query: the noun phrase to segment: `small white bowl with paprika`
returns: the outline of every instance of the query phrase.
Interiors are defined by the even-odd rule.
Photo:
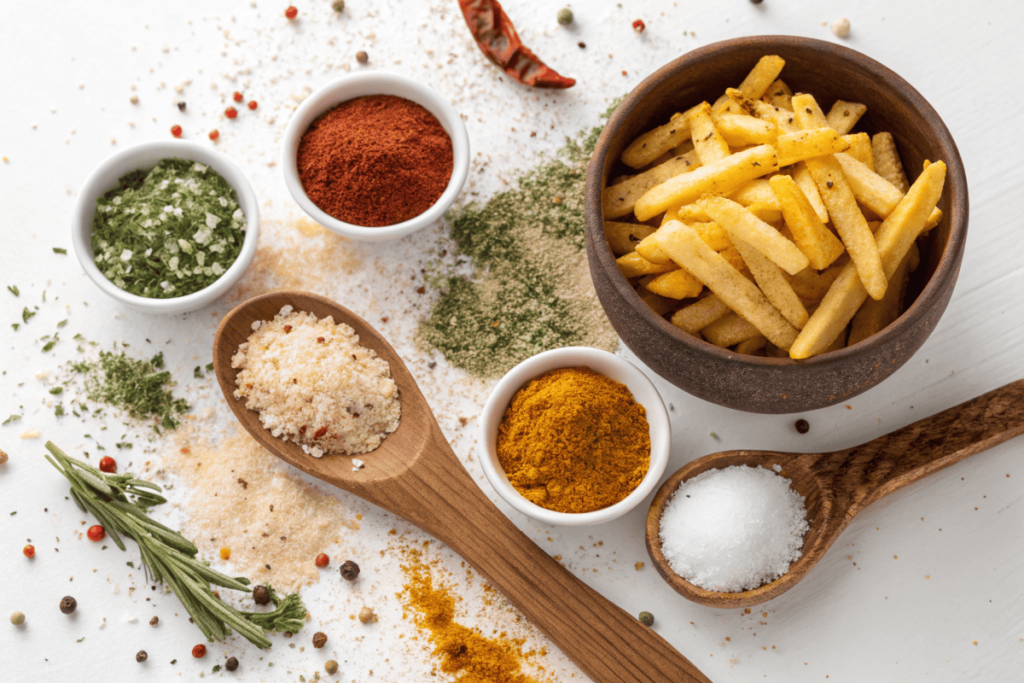
[[[523,361],[504,376],[493,389],[482,412],[480,424],[481,461],[485,476],[504,501],[516,510],[543,524],[563,526],[585,526],[603,523],[618,518],[636,507],[655,490],[668,464],[671,438],[669,417],[662,398],[650,380],[629,361],[606,351],[585,347],[565,347],[544,352]],[[632,444],[649,435],[649,461],[639,483],[605,463],[594,462],[590,482],[576,482],[585,490],[589,485],[604,500],[620,499],[604,507],[578,512],[559,511],[543,489],[566,484],[557,476],[539,475],[535,487],[522,491],[523,471],[513,476],[519,486],[513,485],[499,455],[499,440],[515,438],[509,424],[503,432],[502,423],[513,406],[524,411],[528,409],[517,397],[521,390],[538,392],[537,379],[563,382],[545,394],[535,393],[530,421],[563,425],[550,444],[543,445],[545,461],[550,457],[551,470],[563,466],[557,461],[573,454],[566,444],[587,442],[584,457],[602,455],[606,458],[621,447],[622,458],[638,456]],[[585,391],[597,387],[608,394],[608,400],[595,401]],[[556,405],[567,380],[573,385],[562,406]],[[576,370],[576,377],[552,374],[561,370]],[[579,507],[581,497],[578,490],[573,496],[572,507]],[[608,497],[609,491],[617,489],[626,495]],[[617,444],[609,450],[602,448],[610,442]],[[526,444],[536,458],[537,449]],[[575,485],[570,479],[566,489]]]
[[[282,165],[287,189],[302,209],[319,224],[336,233],[360,241],[377,242],[403,238],[441,219],[465,185],[469,168],[469,140],[462,118],[452,105],[432,89],[408,77],[390,73],[371,72],[344,77],[315,91],[298,106],[285,130],[282,153]],[[450,166],[450,174],[444,183],[444,175]]]

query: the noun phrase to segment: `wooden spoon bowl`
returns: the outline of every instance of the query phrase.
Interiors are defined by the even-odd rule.
[[[646,546],[657,571],[675,590],[688,599],[704,605],[728,609],[750,607],[779,596],[797,584],[813,568],[854,517],[867,506],[894,491],[968,457],[1024,433],[1024,380],[1020,380],[855,448],[829,453],[798,454],[766,451],[731,451],[708,455],[688,463],[666,480],[653,499],[646,522]],[[708,591],[685,580],[672,569],[663,553],[660,535],[660,521],[666,505],[681,483],[705,471],[736,465],[759,466],[768,469],[777,464],[782,468],[781,475],[792,480],[791,488],[804,496],[810,528],[805,537],[801,557],[779,578],[753,590],[731,593]]]
[[[272,454],[316,478],[350,492],[401,517],[452,547],[597,683],[707,683],[708,679],[663,639],[578,579],[526,537],[481,491],[450,448],[417,384],[397,353],[377,331],[354,313],[326,298],[303,292],[277,292],[253,298],[234,309],[222,320],[215,337],[213,352],[215,374],[229,405],[245,429]],[[252,322],[270,320],[286,305],[351,326],[359,336],[359,342],[388,361],[399,392],[402,413],[399,426],[375,451],[358,456],[366,466],[354,471],[351,457],[341,455],[309,456],[297,444],[276,438],[262,426],[258,414],[234,398],[237,370],[231,367],[231,357],[252,332]]]

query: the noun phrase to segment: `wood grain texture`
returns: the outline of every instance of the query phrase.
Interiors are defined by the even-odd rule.
[[[646,521],[646,540],[648,551],[660,575],[682,596],[704,605],[723,608],[741,608],[763,603],[791,589],[814,567],[855,516],[866,507],[886,495],[960,461],[1024,433],[1024,379],[1018,381],[856,447],[836,452],[801,454],[760,451],[734,451],[712,454],[690,462],[667,479],[653,499]],[[733,593],[707,591],[685,580],[673,571],[661,550],[660,521],[667,503],[682,482],[711,469],[740,465],[768,467],[780,464],[782,476],[792,479],[792,488],[804,496],[810,528],[805,538],[802,555],[781,578],[756,589]]]
[[[359,316],[323,297],[302,292],[277,292],[253,298],[231,311],[220,323],[214,341],[213,355],[216,377],[232,411],[250,434],[274,455],[314,477],[348,491],[403,518],[449,545],[476,569],[592,679],[601,683],[677,683],[709,681],[687,660],[656,634],[567,571],[521,532],[480,490],[451,450],[426,401],[404,363],[387,341]],[[397,430],[386,438],[377,451],[359,456],[366,466],[354,472],[350,456],[328,455],[318,459],[304,453],[298,445],[275,438],[260,423],[258,414],[233,397],[237,370],[231,367],[231,357],[250,334],[253,321],[271,319],[285,305],[353,326],[363,344],[388,361],[398,388],[403,416]]]

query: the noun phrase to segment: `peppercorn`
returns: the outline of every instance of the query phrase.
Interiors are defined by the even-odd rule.
[[[349,560],[341,564],[340,571],[342,578],[348,581],[353,581],[360,575],[360,567],[356,562]]]
[[[762,0],[750,0],[752,4],[753,4],[757,5],[762,3],[764,1]]]
[[[263,585],[257,585],[253,588],[252,595],[253,599],[256,604],[265,605],[270,602],[270,597],[268,589]]]
[[[230,672],[237,670],[239,663],[236,657],[230,657],[226,662],[225,669]]]
[[[28,558],[33,558],[35,554],[35,549],[33,545],[29,544],[24,546],[23,551],[24,556]]]
[[[182,134],[182,129],[180,125],[175,124],[171,127],[170,131],[173,137],[180,138]]]
[[[314,647],[318,649],[323,648],[327,641],[327,636],[322,632],[318,632],[313,635],[312,642]]]
[[[247,106],[251,110],[256,110],[258,106],[258,103],[254,100],[249,102]]]
[[[136,662],[142,663],[146,661],[148,657],[146,651],[140,650],[136,655]]]
[[[649,612],[643,610],[638,617],[640,622],[644,625],[648,627],[652,627],[655,621],[653,615]]]
[[[568,8],[563,8],[558,12],[557,16],[557,20],[559,24],[564,25],[568,25],[572,23],[573,19],[573,15],[572,11]]]
[[[358,618],[360,622],[365,624],[375,620],[375,615],[373,610],[365,606],[359,611]]]
[[[150,620],[149,624],[154,627],[158,625],[159,621],[159,616],[155,616]]]
[[[17,626],[21,626],[25,621],[25,616],[21,611],[16,611],[11,614],[10,619],[11,624]]]
[[[203,644],[199,644],[194,646],[192,650],[192,656],[195,658],[203,658],[206,653],[206,646]]]
[[[113,474],[117,472],[117,467],[116,462],[111,456],[104,456],[99,463],[99,469],[103,472]]]
[[[208,134],[211,141],[216,141],[219,137],[219,132],[216,128]]]
[[[356,53],[356,60],[361,64],[366,64],[368,61],[368,54],[364,51],[360,51]]]
[[[181,101],[177,102],[177,108],[178,108],[180,112],[185,112],[187,105],[185,101]]]
[[[329,564],[329,556],[324,553],[321,553],[316,556],[315,561],[315,565],[319,568],[327,567]]]
[[[332,4],[332,8],[334,11],[339,13],[343,11],[345,7],[345,3],[344,0],[335,0]]]
[[[98,542],[102,540],[105,536],[105,530],[103,526],[99,525],[92,525],[87,531],[87,536],[91,541]]]
[[[289,6],[285,11],[285,15],[287,19],[291,20],[296,18],[298,11],[295,6]]]
[[[239,103],[243,101],[243,96],[241,92],[235,91],[232,96],[232,97],[235,102],[239,102]]]
[[[586,46],[585,42],[581,41],[579,42],[578,43],[578,47],[581,49],[585,49],[586,47]]]
[[[645,23],[640,19],[636,19],[632,24],[633,29],[638,33],[643,33],[645,29]]]
[[[66,596],[60,601],[59,605],[60,611],[65,614],[72,614],[77,609],[77,603],[76,599],[70,596]]]
[[[233,107],[228,107],[224,112],[226,117],[230,119],[236,118],[238,114],[237,110]]]
[[[327,673],[333,675],[338,671],[338,663],[334,660],[328,660],[325,664],[325,669]]]
[[[800,419],[795,422],[795,428],[797,432],[801,434],[805,434],[809,432],[810,426],[808,421],[804,419]]]

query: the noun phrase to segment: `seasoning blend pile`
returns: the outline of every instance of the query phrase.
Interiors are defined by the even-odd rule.
[[[412,219],[428,210],[444,192],[452,175],[454,160],[452,141],[436,117],[419,104],[397,96],[376,95],[357,98],[343,103],[316,119],[302,136],[296,157],[300,181],[310,200],[329,215],[350,224],[369,227],[391,226]]]
[[[498,459],[510,482],[520,494],[537,505],[557,512],[582,513],[606,508],[626,498],[641,482],[649,469],[651,446],[649,428],[644,407],[638,404],[626,386],[585,367],[555,369],[533,380],[515,394],[502,419],[497,439]]]
[[[770,470],[745,466],[733,466],[704,472],[682,483],[666,506],[660,522],[660,535],[663,553],[673,570],[687,581],[707,590],[719,592],[737,592],[754,589],[783,575],[800,556],[804,536],[809,528],[803,497],[790,488],[791,481]]]
[[[387,361],[379,358],[373,350],[360,345],[354,330],[344,323],[335,324],[331,316],[318,320],[315,315],[284,306],[272,321],[255,321],[252,326],[254,331],[232,358],[232,367],[240,369],[236,379],[235,399],[246,399],[246,407],[259,412],[261,422],[274,436],[298,443],[306,453],[320,458],[326,453],[359,454],[375,450],[386,436],[397,429],[401,412],[397,389]]]
[[[91,241],[95,263],[102,273],[119,288],[139,296],[158,299],[184,296],[205,289],[224,274],[240,254],[247,220],[239,205],[235,191],[223,178],[206,165],[184,159],[163,159],[152,170],[131,172],[119,179],[117,188],[106,193],[97,202]]]

